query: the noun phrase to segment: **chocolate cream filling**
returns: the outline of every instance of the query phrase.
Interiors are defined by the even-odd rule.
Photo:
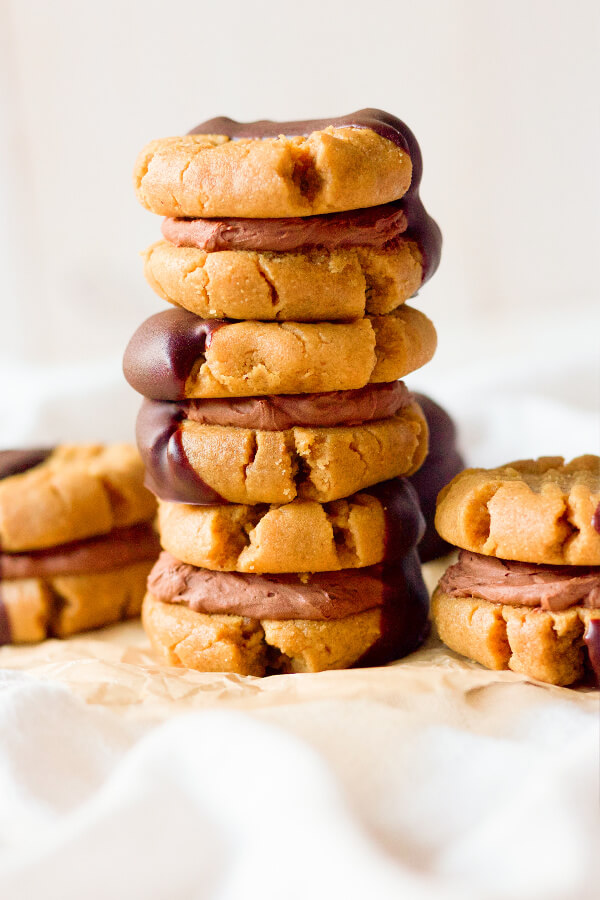
[[[600,567],[538,565],[489,557],[467,551],[461,549],[458,562],[447,570],[440,582],[441,591],[451,596],[480,598],[495,603],[518,606],[537,607],[547,611],[558,612],[580,604],[587,608],[600,609]]]
[[[363,666],[384,664],[414,650],[423,641],[428,629],[428,593],[423,581],[417,555],[413,549],[393,566],[381,565],[360,569],[299,575],[258,575],[227,572],[216,572],[187,565],[165,552],[161,554],[149,577],[148,590],[162,602],[184,605],[197,612],[207,614],[234,615],[252,618],[281,620],[298,619],[323,621],[339,619],[373,609],[381,609],[380,637],[355,665]]]
[[[139,562],[155,559],[161,551],[158,536],[150,524],[144,523],[128,527],[114,530],[108,534],[32,552],[16,553],[0,553],[0,576],[2,580],[51,577],[73,575],[98,574],[115,570]]]
[[[403,234],[405,238],[416,242],[423,258],[423,283],[433,275],[439,264],[442,240],[439,227],[427,213],[420,198],[419,191],[422,174],[422,158],[419,144],[409,127],[393,115],[378,109],[363,109],[346,116],[317,120],[283,122],[263,121],[240,123],[226,117],[220,117],[209,120],[191,129],[190,134],[223,134],[233,140],[243,138],[257,139],[274,138],[281,136],[307,136],[316,131],[323,130],[329,127],[349,127],[370,129],[408,153],[412,164],[412,179],[409,189],[401,200],[401,207],[407,221],[407,227]]]
[[[396,241],[409,225],[401,200],[390,203],[370,208],[338,213],[301,217],[253,219],[241,218],[202,219],[166,218],[162,225],[162,233],[166,240],[177,247],[193,247],[210,252],[228,250],[287,252],[305,248],[320,247],[331,250],[361,246],[380,248]]]

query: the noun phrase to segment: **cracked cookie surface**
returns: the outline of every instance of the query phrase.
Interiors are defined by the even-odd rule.
[[[443,539],[461,548],[485,555],[540,564],[594,566],[600,565],[600,534],[593,523],[600,503],[600,457],[586,454],[567,463],[560,457],[544,457],[537,460],[517,461],[495,469],[468,469],[454,478],[439,494],[435,525]]]
[[[419,406],[414,401],[393,416],[363,424],[344,427],[293,427],[282,431],[200,424],[185,418],[179,425],[179,435],[172,436],[174,459],[164,460],[163,435],[157,438],[160,448],[140,446],[153,490],[164,499],[183,502],[206,503],[215,502],[210,493],[216,492],[224,502],[245,504],[268,503],[283,504],[298,498],[325,502],[345,497],[381,481],[416,472],[427,454],[427,424]],[[171,473],[173,464],[178,470],[177,485],[181,484],[183,493],[179,495],[174,479],[164,477],[165,468]]]
[[[177,217],[242,217],[257,218],[305,216],[369,207],[396,200],[405,194],[411,182],[412,166],[409,154],[391,141],[368,128],[329,127],[307,136],[231,140],[225,135],[191,134],[152,141],[139,154],[134,171],[134,185],[139,202],[155,214]]]
[[[60,575],[42,578],[26,578],[3,580],[0,593],[0,643],[30,643],[42,641],[48,637],[63,637],[107,625],[139,615],[146,588],[146,581],[154,561],[148,560],[101,573],[77,575]]]
[[[132,338],[125,352],[124,371],[131,386],[144,396],[160,400],[179,400],[189,398],[232,397],[321,392],[358,389],[372,382],[392,382],[419,368],[432,358],[437,342],[436,332],[430,320],[420,311],[405,305],[384,316],[370,316],[347,323],[321,323],[203,320],[183,309],[166,310],[145,321]]]
[[[316,321],[358,318],[367,313],[384,314],[398,307],[419,290],[423,272],[420,252],[414,242],[402,241],[381,249],[365,247],[332,250],[318,249],[293,252],[223,251],[210,252],[190,247],[175,247],[166,241],[159,241],[147,249],[144,255],[144,274],[149,284],[159,296],[204,318]]]
[[[590,621],[598,617],[598,611],[577,605],[560,612],[494,603],[474,597],[452,597],[437,587],[432,599],[432,618],[442,641],[451,649],[491,669],[510,669],[541,681],[559,685],[569,685],[580,680],[586,674],[587,654],[584,637]]]
[[[178,559],[195,566],[216,570],[265,573],[329,571],[374,565],[384,560],[386,551],[386,521],[384,508],[379,499],[364,492],[351,497],[324,504],[308,500],[295,500],[283,505],[228,505],[204,507],[159,501],[159,527],[162,546]]]

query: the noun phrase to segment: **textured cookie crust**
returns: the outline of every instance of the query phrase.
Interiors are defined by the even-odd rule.
[[[31,643],[41,641],[48,637],[64,637],[113,623],[139,615],[146,587],[147,578],[154,561],[144,561],[106,573],[98,574],[63,576],[42,579],[36,578],[6,580],[2,582],[0,599],[10,626],[10,638],[12,643]]]
[[[181,606],[162,602],[148,593],[144,601],[142,615],[144,627],[159,658],[165,665],[182,666],[206,672],[231,672],[243,675],[264,676],[267,668],[280,672],[315,672],[349,667],[363,656],[381,635],[381,610],[373,609],[341,619],[327,621],[297,620],[280,621],[225,615],[206,615]]]
[[[157,505],[154,498],[143,486],[143,466],[136,449],[128,444],[108,445],[64,445],[57,447],[43,463],[23,473],[0,480],[0,545],[6,553],[40,549],[110,532],[114,529],[149,520],[154,514]]]
[[[600,535],[593,526],[592,519],[600,501],[600,457],[587,455],[576,458],[566,465],[562,457],[544,457],[537,460],[517,461],[496,469],[468,469],[454,478],[439,494],[435,524],[440,535],[449,542],[464,549],[499,558],[544,564],[600,566]]]
[[[162,546],[178,559],[195,566],[216,570],[263,573],[330,571],[374,565],[383,561],[385,555],[386,527],[384,510],[379,500],[366,492],[323,505],[315,501],[296,500],[281,506],[226,505],[205,507],[163,502],[159,502],[159,527]]]
[[[186,419],[182,424],[181,435],[183,448],[189,462],[204,482],[229,502],[245,504],[268,503],[282,504],[298,498],[325,502],[348,496],[364,488],[400,475],[411,474],[419,468],[427,452],[427,423],[418,405],[414,403],[390,418],[351,427],[319,428],[295,427],[285,431],[264,431],[242,428],[202,425]]]
[[[270,218],[315,215],[373,206],[393,201],[403,196],[411,183],[412,167],[410,156],[391,141],[366,128],[328,127],[309,136],[230,140],[224,135],[193,134],[156,140],[147,145],[138,156],[134,171],[134,185],[138,199],[143,206],[160,215],[178,217],[227,217]]]
[[[583,638],[586,625],[590,618],[598,616],[598,611],[575,606],[561,612],[550,612],[535,608],[509,606],[469,597],[451,597],[437,588],[432,599],[432,617],[441,640],[451,649],[480,663],[490,669],[510,669],[541,681],[559,685],[569,685],[581,679],[585,673],[586,652]]]
[[[368,317],[345,323],[258,322],[254,321],[215,323],[209,341],[195,342],[192,332],[203,322],[184,310],[170,310],[147,319],[134,335],[125,351],[124,370],[129,383],[144,396],[160,400],[257,396],[276,394],[318,393],[361,388],[371,382],[392,382],[425,364],[434,354],[437,338],[433,325],[423,313],[405,305],[385,316]],[[164,349],[172,339],[175,318],[182,322],[174,351]]]
[[[385,249],[361,248],[334,250],[317,249],[294,252],[221,251],[211,252],[188,247],[175,247],[166,241],[158,241],[144,252],[144,274],[151,287],[163,299],[187,309],[203,318],[230,318],[237,319],[319,321],[358,318],[368,313],[385,314],[403,303],[419,289],[422,279],[421,255],[415,242],[403,241]]]

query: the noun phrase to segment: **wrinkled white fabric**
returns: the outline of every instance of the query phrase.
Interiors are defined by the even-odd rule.
[[[536,715],[518,715],[501,737],[431,722],[415,729],[402,709],[380,708],[363,699],[304,704],[294,709],[294,723],[277,709],[268,715],[211,710],[181,715],[156,726],[133,723],[104,710],[90,708],[61,686],[35,682],[23,674],[3,673],[0,683],[0,896],[14,898],[104,898],[108,896],[236,899],[283,894],[291,898],[432,898],[591,898],[598,895],[598,717],[557,698]],[[371,726],[367,744],[363,730],[364,713]],[[338,723],[345,733],[334,736]]]

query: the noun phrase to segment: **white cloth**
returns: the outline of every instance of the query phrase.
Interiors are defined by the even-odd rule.
[[[529,706],[494,714],[494,697],[483,689],[470,691],[460,703],[449,692],[437,700],[417,695],[422,708],[398,707],[364,695],[270,707],[248,713],[229,710],[180,714],[158,725],[131,721],[113,712],[87,706],[64,687],[8,672],[0,676],[0,896],[13,900],[124,897],[143,900],[168,897],[231,900],[272,896],[327,898],[445,900],[596,898],[598,881],[598,718],[596,704],[585,710],[572,703],[567,692],[528,688],[538,698]],[[444,724],[455,706],[463,708],[459,727]],[[495,689],[511,692],[510,682]]]

